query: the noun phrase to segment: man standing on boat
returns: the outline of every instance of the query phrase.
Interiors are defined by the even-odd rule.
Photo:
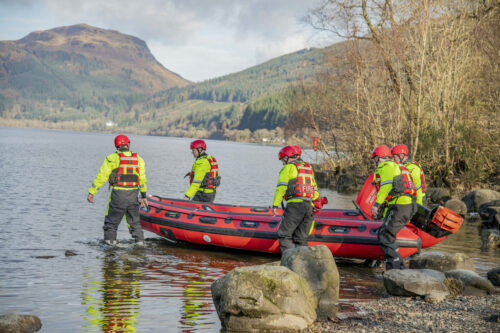
[[[206,143],[202,140],[191,141],[190,148],[195,159],[191,172],[185,176],[189,176],[190,186],[185,193],[184,199],[187,200],[192,199],[193,201],[206,202],[210,203],[214,201],[216,193],[216,189],[220,184],[220,180],[218,164],[216,160],[213,156],[206,154]]]
[[[295,147],[289,146],[285,146],[280,151],[278,155],[279,159],[283,163],[273,201],[273,214],[284,198],[287,202],[283,218],[278,229],[278,237],[281,253],[296,246],[308,246],[307,240],[313,219],[313,208],[312,201],[319,197],[312,167],[309,163],[300,160]]]
[[[398,144],[391,148],[391,153],[395,162],[399,164],[402,164],[410,171],[412,180],[414,184],[416,191],[416,200],[417,204],[421,205],[425,204],[424,203],[426,188],[425,177],[422,168],[419,163],[409,158],[409,151],[407,146],[403,144]]]
[[[124,135],[118,135],[114,141],[117,151],[107,156],[103,163],[88,192],[88,202],[93,203],[94,196],[102,185],[107,181],[113,187],[110,196],[107,211],[104,222],[104,241],[108,244],[112,245],[116,244],[117,232],[118,227],[124,215],[130,232],[137,245],[144,245],[144,237],[140,222],[139,213],[139,209],[138,192],[140,191],[141,197],[140,203],[142,207],[147,207],[145,164],[143,159],[136,153],[129,150],[130,146],[130,141],[128,137]]]
[[[395,162],[391,159],[391,151],[387,146],[383,145],[375,148],[372,153],[372,158],[377,168],[374,177],[375,185],[378,191],[376,200],[371,210],[372,216],[378,216],[381,209],[384,209],[383,214],[383,221],[378,233],[378,238],[386,260],[386,270],[395,269],[404,269],[403,260],[398,251],[398,247],[396,243],[396,235],[411,218],[415,211],[414,203],[416,194],[415,188],[411,178],[410,172],[402,165]]]

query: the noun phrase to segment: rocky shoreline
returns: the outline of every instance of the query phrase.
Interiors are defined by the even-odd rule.
[[[391,297],[365,302],[356,302],[353,309],[341,309],[336,320],[316,322],[302,332],[312,333],[327,332],[403,332],[407,333],[414,332],[458,332],[463,333],[468,332],[472,333],[481,332],[500,332],[500,291],[498,287],[495,295],[485,296],[460,296],[449,298],[437,303],[429,303],[418,297]]]

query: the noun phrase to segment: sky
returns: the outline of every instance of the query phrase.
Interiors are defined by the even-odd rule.
[[[18,40],[33,31],[46,30],[58,27],[84,23],[101,28],[114,30],[137,37],[145,41],[154,56],[163,66],[189,80],[197,82],[240,71],[259,64],[276,57],[310,47],[322,47],[335,42],[332,37],[313,29],[303,20],[309,11],[322,0],[68,0],[0,0],[0,40]]]

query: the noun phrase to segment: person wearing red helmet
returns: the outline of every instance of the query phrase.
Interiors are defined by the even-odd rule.
[[[312,201],[318,198],[319,196],[313,170],[309,163],[299,160],[296,148],[291,146],[284,146],[278,154],[278,158],[283,164],[279,177],[273,200],[273,212],[275,215],[275,210],[281,203],[284,198],[287,203],[283,218],[278,229],[278,240],[280,245],[281,253],[296,246],[308,246],[307,240],[313,220],[313,208]]]
[[[102,185],[108,180],[111,187],[112,185],[107,211],[104,222],[104,241],[108,244],[116,244],[117,232],[118,227],[124,215],[131,234],[137,245],[144,245],[144,236],[140,222],[139,215],[139,210],[138,191],[141,195],[140,205],[146,207],[148,203],[146,197],[147,186],[146,185],[145,164],[143,159],[136,153],[129,150],[130,146],[130,139],[125,135],[117,135],[114,141],[117,151],[107,156],[102,165],[89,190],[87,199],[89,203],[93,203],[93,199]]]
[[[421,165],[417,162],[409,158],[409,151],[407,146],[403,144],[398,144],[391,148],[391,153],[395,162],[403,165],[410,171],[413,183],[417,192],[416,196],[416,200],[417,204],[422,205],[424,204],[425,195],[426,191],[426,185],[424,173]]]
[[[185,193],[184,199],[203,202],[213,202],[215,198],[217,188],[220,184],[220,179],[218,163],[214,157],[206,153],[207,146],[204,140],[195,140],[190,143],[190,148],[195,159],[191,171],[185,176],[189,176],[190,185],[188,189]]]
[[[371,211],[373,217],[378,216],[380,211],[384,206],[383,215],[383,222],[378,231],[378,239],[385,256],[386,262],[386,270],[395,269],[404,269],[403,260],[398,251],[398,247],[396,243],[396,235],[411,218],[415,211],[415,206],[414,204],[416,192],[410,173],[404,166],[394,162],[391,158],[391,151],[387,146],[383,145],[375,148],[372,152],[372,158],[377,168],[374,176],[374,180],[377,191],[377,197],[374,205]]]

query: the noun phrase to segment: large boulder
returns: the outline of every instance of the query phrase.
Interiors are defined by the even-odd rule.
[[[298,247],[285,251],[281,260],[281,265],[285,266],[305,279],[309,284],[318,299],[317,316],[317,320],[335,319],[338,311],[339,289],[340,282],[338,269],[330,250],[324,245],[320,245],[309,247]]]
[[[260,265],[236,268],[212,284],[212,297],[223,328],[229,331],[286,331],[296,331],[306,328],[316,320],[317,299],[308,283],[300,276],[286,267],[271,265]]]
[[[0,333],[32,333],[36,332],[40,330],[42,326],[41,320],[37,316],[33,315],[22,315],[9,313],[9,314],[0,315]]]
[[[464,295],[482,295],[487,293],[490,294],[496,290],[490,281],[480,276],[476,273],[472,271],[461,269],[458,269],[445,272],[445,276],[448,278],[452,278],[463,282],[465,286]]]
[[[496,268],[487,272],[487,277],[490,282],[495,286],[500,286],[500,268]]]
[[[466,203],[468,212],[479,212],[480,206],[486,203],[496,200],[500,200],[500,192],[492,190],[486,189],[482,189],[471,192],[461,199]]]
[[[450,294],[444,282],[446,278],[444,274],[441,272],[429,269],[403,269],[405,270],[394,269],[384,272],[383,279],[384,286],[389,294],[395,296],[400,296],[415,297],[413,296],[429,297],[433,299],[442,299]]]
[[[500,248],[500,231],[496,229],[483,229],[481,232],[482,249],[492,248],[493,249]]]
[[[474,263],[472,259],[465,254],[461,253],[445,253],[430,252],[426,253],[422,253],[414,257],[409,260],[409,267],[412,269],[431,269],[443,272],[455,269],[465,269],[474,271]]]

